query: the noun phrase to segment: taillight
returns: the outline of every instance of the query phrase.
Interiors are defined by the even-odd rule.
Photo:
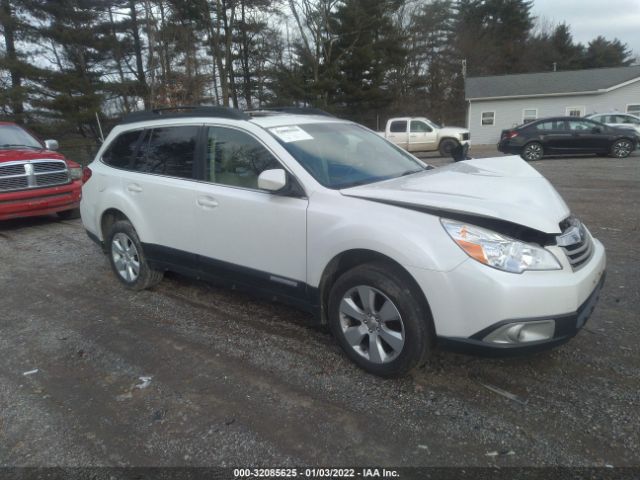
[[[506,136],[507,139],[511,139],[519,135],[517,131],[510,131],[512,132],[508,132]]]
[[[83,183],[85,183],[91,178],[92,174],[92,172],[90,168],[88,167],[84,167],[82,175],[82,179]]]

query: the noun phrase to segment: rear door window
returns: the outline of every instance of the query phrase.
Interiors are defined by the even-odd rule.
[[[407,121],[393,121],[390,126],[390,132],[395,133],[406,133],[407,131]]]
[[[194,166],[197,141],[200,127],[195,125],[156,128],[151,131],[149,140],[141,142],[135,166],[136,171],[163,175],[181,178],[194,178]]]
[[[569,121],[569,129],[573,131],[582,132],[586,132],[591,130],[595,125],[585,121]]]
[[[550,131],[554,130],[554,122],[548,121],[544,121],[546,122],[541,122],[535,125],[537,130],[546,131]]]

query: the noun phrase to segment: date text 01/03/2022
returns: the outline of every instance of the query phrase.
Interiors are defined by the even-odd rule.
[[[294,468],[259,468],[255,469],[243,468],[233,470],[234,478],[238,479],[243,478],[328,478],[336,479],[349,478],[395,478],[399,476],[397,470],[382,468],[306,468],[302,469]]]

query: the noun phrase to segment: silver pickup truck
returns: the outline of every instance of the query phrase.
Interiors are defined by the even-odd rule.
[[[457,146],[469,144],[469,130],[457,127],[441,127],[437,124],[424,117],[398,117],[387,120],[385,132],[379,132],[380,135],[399,146],[411,152],[432,151],[439,151],[442,156],[450,156],[452,152]]]

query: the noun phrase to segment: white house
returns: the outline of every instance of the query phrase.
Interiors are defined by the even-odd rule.
[[[477,77],[468,77],[465,82],[465,96],[468,103],[467,123],[472,143],[477,144],[494,144],[498,142],[502,130],[513,127],[534,119],[552,116],[583,116],[587,114],[614,111],[626,112],[640,115],[640,64],[638,66],[510,75]]]

